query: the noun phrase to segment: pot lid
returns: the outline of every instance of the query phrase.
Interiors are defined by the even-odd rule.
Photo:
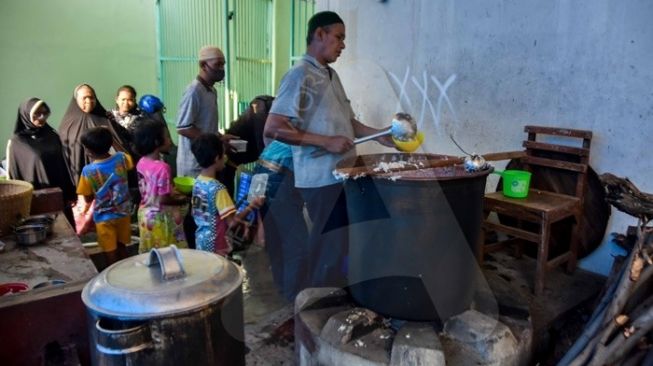
[[[154,249],[148,253],[128,258],[110,266],[86,284],[82,292],[82,300],[90,310],[101,315],[125,319],[137,319],[161,317],[188,312],[224,299],[241,286],[243,274],[237,266],[217,254],[197,250],[179,249],[172,245],[166,248]]]

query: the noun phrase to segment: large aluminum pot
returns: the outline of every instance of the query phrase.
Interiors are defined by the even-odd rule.
[[[82,299],[88,310],[92,363],[98,365],[245,365],[242,286],[243,273],[236,265],[217,255],[208,252],[182,249],[172,246],[129,258],[112,265],[89,282],[82,291]]]
[[[369,173],[351,177],[344,181],[349,221],[349,291],[356,302],[385,316],[416,321],[445,320],[469,308],[475,289],[476,279],[480,274],[475,257],[482,216],[482,203],[487,175],[492,169],[468,173],[462,165],[428,169],[428,162],[445,158],[430,154],[391,154],[364,155],[339,162],[337,171],[346,171],[346,167],[366,167]],[[391,165],[425,167],[407,171],[383,173],[382,167]]]

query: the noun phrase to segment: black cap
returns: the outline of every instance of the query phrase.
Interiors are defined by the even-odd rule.
[[[313,34],[317,28],[322,27],[328,26],[334,24],[344,24],[343,20],[340,17],[337,13],[330,11],[323,11],[315,14],[311,17],[308,23],[307,44],[310,44],[311,39]]]

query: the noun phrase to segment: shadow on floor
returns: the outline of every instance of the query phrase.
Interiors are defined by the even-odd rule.
[[[263,248],[257,245],[251,245],[247,251],[241,254],[246,275],[243,286],[244,301],[245,340],[248,351],[246,358],[246,365],[295,365],[294,340],[294,306],[279,294],[273,281],[266,252]]]

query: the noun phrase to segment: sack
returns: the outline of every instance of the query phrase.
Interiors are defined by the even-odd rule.
[[[83,195],[79,195],[77,202],[73,207],[73,213],[75,221],[77,235],[80,236],[85,234],[89,232],[95,231],[95,227],[93,219],[93,215],[95,203],[95,199],[91,204],[85,212],[84,210],[87,206]]]

